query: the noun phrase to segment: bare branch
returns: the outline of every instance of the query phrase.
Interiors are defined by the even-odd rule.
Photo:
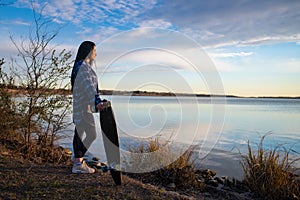
[[[71,51],[62,50],[59,53],[51,43],[57,36],[60,29],[51,29],[52,20],[44,18],[42,14],[44,7],[37,11],[32,1],[32,6],[34,23],[29,32],[29,36],[27,40],[21,38],[19,44],[11,35],[10,38],[17,50],[19,59],[15,61],[15,64],[22,69],[24,69],[24,74],[17,74],[18,82],[26,92],[25,94],[27,99],[20,103],[18,108],[22,117],[24,126],[22,131],[23,137],[25,142],[31,143],[35,141],[39,144],[47,146],[48,145],[52,146],[57,134],[62,128],[66,127],[65,117],[70,112],[71,100],[66,94],[55,94],[56,89],[68,88],[69,82],[64,81],[68,78],[72,66],[71,55]]]

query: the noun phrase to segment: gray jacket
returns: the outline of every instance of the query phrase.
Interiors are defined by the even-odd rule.
[[[85,62],[83,62],[79,69],[74,83],[73,90],[73,121],[75,125],[78,125],[82,120],[86,114],[87,113],[91,113],[91,107],[92,109],[95,105],[95,95],[99,95],[98,92],[98,80],[96,72],[94,71],[90,65]]]

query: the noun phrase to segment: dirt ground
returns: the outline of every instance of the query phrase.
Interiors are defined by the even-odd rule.
[[[141,181],[129,177],[123,174],[121,186],[116,186],[113,181],[109,172],[104,174],[100,169],[93,174],[75,174],[71,173],[72,163],[63,165],[45,164],[36,164],[23,159],[19,157],[14,156],[2,146],[0,150],[0,200],[13,199],[62,199],[66,200],[81,199],[146,199],[156,200],[167,199],[204,199],[209,200],[216,199],[220,200],[227,199],[245,199],[233,193],[215,189],[206,192],[194,191],[183,192],[155,186],[151,184],[146,184]]]

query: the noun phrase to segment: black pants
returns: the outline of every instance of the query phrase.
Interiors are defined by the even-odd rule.
[[[74,154],[75,158],[82,158],[89,148],[92,143],[96,138],[97,136],[95,124],[94,120],[93,115],[92,113],[86,113],[86,114],[83,119],[80,123],[81,124],[77,125],[74,132],[73,145]],[[85,132],[85,136],[83,139],[84,134]]]

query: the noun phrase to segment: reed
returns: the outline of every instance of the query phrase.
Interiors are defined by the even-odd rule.
[[[136,153],[151,153],[160,150],[164,153],[157,159],[166,159],[163,161],[157,161],[163,163],[171,163],[170,164],[152,172],[140,174],[130,175],[143,180],[149,182],[159,185],[168,185],[173,182],[176,186],[176,188],[190,188],[188,189],[194,188],[198,190],[204,190],[204,183],[200,182],[195,172],[195,168],[194,161],[192,157],[195,146],[192,146],[185,151],[176,159],[174,159],[175,153],[163,143],[160,143],[158,138],[150,140],[147,144],[142,144],[134,148],[129,147],[129,151]],[[137,163],[142,161],[133,161]],[[173,162],[169,162],[170,160],[174,160]]]
[[[254,192],[257,196],[268,199],[300,199],[300,192],[299,190],[300,186],[299,181],[296,180],[297,176],[296,171],[300,169],[295,167],[294,163],[300,159],[300,158],[291,160],[289,157],[289,152],[286,148],[281,145],[279,145],[272,149],[266,149],[264,146],[264,142],[266,135],[264,135],[261,139],[259,144],[257,145],[257,149],[252,148],[248,140],[248,153],[242,156],[242,165],[244,173],[244,178],[245,182],[252,192]]]

